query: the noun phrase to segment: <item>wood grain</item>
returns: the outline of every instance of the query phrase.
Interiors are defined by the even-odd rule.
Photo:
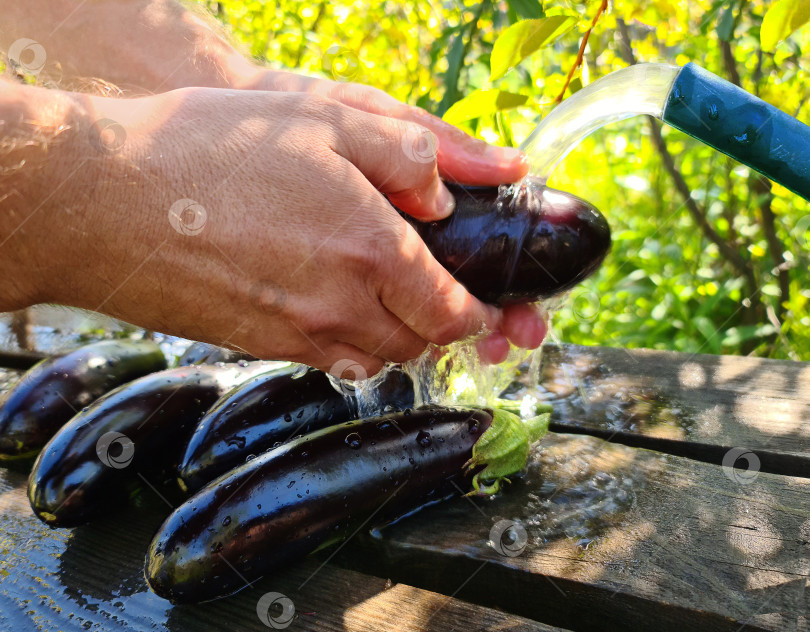
[[[297,615],[285,630],[310,632],[469,631],[549,632],[560,629],[421,589],[325,564],[322,556],[308,559],[283,573],[264,579],[233,597],[201,605],[176,607],[147,590],[142,571],[146,546],[168,509],[158,497],[144,497],[136,507],[98,523],[71,530],[50,530],[32,516],[25,494],[25,475],[0,469],[0,630],[116,631],[138,630],[196,632],[269,630],[257,617],[257,601],[266,592],[278,592],[292,599]]]
[[[487,501],[460,498],[424,511],[347,547],[337,557],[342,565],[360,570],[391,575],[393,579],[575,630],[653,629],[680,632],[687,628],[712,631],[748,629],[807,630],[810,571],[810,480],[737,470],[607,442],[592,437],[553,434],[538,444],[527,474],[498,499]],[[503,519],[524,528],[528,541],[514,558],[496,551],[492,545],[500,541],[492,531]]]
[[[647,350],[629,350],[568,345],[548,345],[544,348],[538,395],[555,405],[551,428],[557,431],[588,434],[627,445],[644,447],[714,463],[721,464],[732,447],[746,448],[757,456],[762,471],[810,478],[810,363],[771,360],[743,357],[701,355]]]

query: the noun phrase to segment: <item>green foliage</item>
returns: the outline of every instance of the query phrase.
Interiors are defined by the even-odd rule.
[[[490,61],[491,74],[490,81],[498,80],[514,67],[541,48],[547,46],[573,27],[577,21],[574,16],[556,15],[545,18],[519,21],[511,26],[497,38],[493,46]]]
[[[514,108],[522,105],[528,100],[528,96],[494,89],[479,89],[458,101],[446,112],[443,118],[446,121],[454,124],[463,122],[483,115]]]
[[[763,49],[768,52],[775,50],[778,43],[782,41],[810,20],[810,0],[779,0],[769,8],[763,19],[760,36]]]
[[[548,184],[577,194],[598,206],[611,221],[615,246],[599,273],[569,294],[554,315],[555,337],[568,342],[714,353],[753,353],[764,356],[810,360],[810,205],[776,184],[769,191],[757,174],[676,130],[663,128],[663,139],[697,206],[721,240],[739,255],[743,269],[728,260],[692,219],[653,141],[646,118],[637,117],[599,129],[562,162]],[[600,3],[574,0],[521,0],[439,3],[430,0],[386,1],[226,0],[206,3],[255,57],[270,64],[376,86],[403,100],[444,116],[468,132],[495,144],[519,144],[551,108],[577,55],[580,41]],[[633,0],[615,0],[592,32],[582,64],[566,94],[628,64],[620,26],[624,21],[635,60],[683,65],[691,60],[728,80],[738,74],[742,87],[802,120],[810,119],[803,108],[810,91],[809,29],[796,29],[807,20],[807,0]],[[575,27],[564,34],[526,37],[537,19],[544,24],[566,24],[577,15]]]

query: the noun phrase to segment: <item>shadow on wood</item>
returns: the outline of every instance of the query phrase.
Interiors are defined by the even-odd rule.
[[[701,355],[654,351],[580,347],[572,345],[549,345],[544,348],[539,387],[534,387],[538,395],[556,406],[552,418],[552,430],[591,435],[626,445],[644,447],[722,465],[731,448],[740,447],[756,455],[758,470],[810,478],[810,364],[742,357]]]

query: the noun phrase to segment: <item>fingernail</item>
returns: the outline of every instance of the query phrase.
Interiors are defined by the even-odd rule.
[[[502,159],[512,162],[522,159],[524,156],[523,152],[516,147],[500,147]]]
[[[456,201],[454,197],[444,184],[440,180],[439,187],[436,197],[436,212],[440,219],[448,217],[453,211],[456,205]]]

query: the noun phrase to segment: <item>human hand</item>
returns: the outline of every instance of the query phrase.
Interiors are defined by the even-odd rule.
[[[421,150],[425,155],[435,151],[440,175],[445,179],[472,185],[495,185],[516,181],[526,175],[528,168],[524,155],[516,149],[496,147],[474,138],[420,108],[404,104],[382,91],[362,84],[339,82],[305,76],[289,72],[262,69],[232,80],[235,86],[242,89],[275,90],[301,92],[327,97],[359,110],[418,124],[431,131],[434,137],[425,136]],[[502,311],[502,319],[497,331],[478,343],[479,353],[485,362],[496,364],[506,359],[510,342],[522,348],[537,348],[547,333],[547,316],[538,307],[527,305],[506,305]],[[389,199],[396,204],[401,201],[389,195]]]
[[[25,3],[0,0],[8,27],[2,35],[7,44],[20,37],[33,38],[47,49],[48,69],[57,69],[61,86],[84,85],[87,77],[98,77],[121,87],[129,94],[154,93],[184,87],[203,86],[280,91],[298,91],[330,98],[354,109],[417,124],[433,133],[421,135],[410,149],[412,156],[419,160],[437,150],[438,173],[446,179],[473,184],[496,184],[515,181],[525,175],[526,165],[518,151],[493,147],[472,138],[421,109],[403,104],[381,91],[367,86],[304,77],[296,74],[260,68],[237,51],[208,20],[175,2],[148,0],[116,0],[66,8],[49,0],[29,0]],[[400,208],[422,219],[434,219],[450,211],[446,196],[435,180],[423,190],[417,187],[394,191],[390,187],[381,190]],[[496,324],[501,334],[500,343],[496,335],[490,347],[494,349],[505,345],[504,335],[517,344],[532,344],[543,325],[540,319],[528,317],[520,310],[513,316],[511,306],[503,310],[504,322]]]
[[[436,262],[414,230],[398,214],[382,194],[411,202],[408,210],[430,219],[445,215],[435,160],[415,160],[405,149],[419,143],[426,131],[417,125],[357,110],[314,94],[190,88],[130,101],[79,96],[86,112],[71,126],[72,146],[88,138],[95,140],[65,164],[59,179],[68,182],[55,207],[33,217],[29,232],[42,234],[60,227],[52,255],[62,273],[48,282],[47,300],[88,308],[167,333],[240,348],[259,357],[294,360],[329,371],[339,363],[373,375],[385,361],[403,361],[419,355],[428,342],[443,344],[502,324],[500,311],[473,298]],[[93,135],[98,119],[119,135]]]

